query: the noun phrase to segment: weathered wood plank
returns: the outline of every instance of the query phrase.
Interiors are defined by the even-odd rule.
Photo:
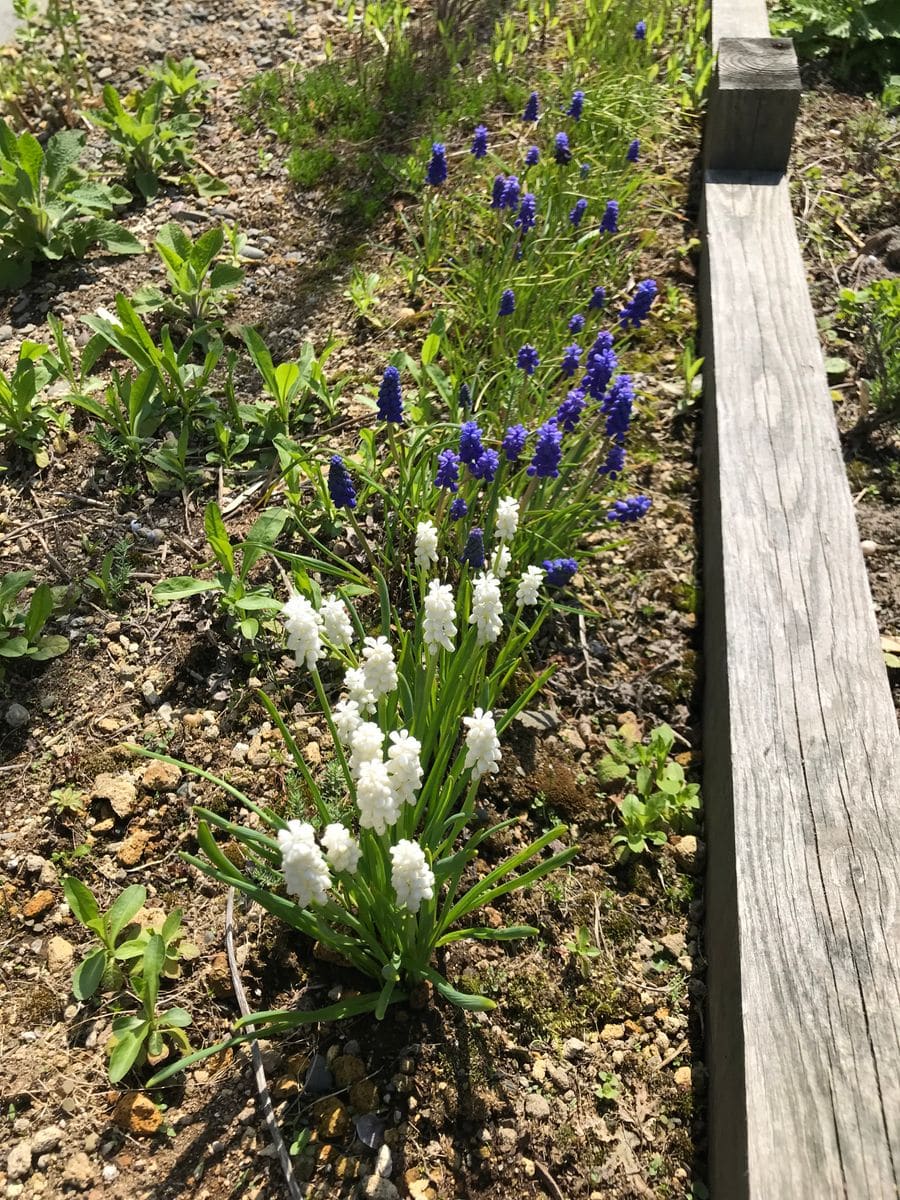
[[[799,107],[801,84],[796,56],[791,40],[766,38],[722,38],[719,43],[716,75],[710,93],[704,139],[704,161],[708,168],[726,170],[781,171],[786,168],[791,149],[794,127]]]
[[[709,960],[710,1186],[714,1200],[897,1200],[900,1183],[900,743],[785,179],[781,175],[729,176],[709,172],[706,181],[704,505],[707,689],[704,724],[706,821],[709,850],[707,947]]]

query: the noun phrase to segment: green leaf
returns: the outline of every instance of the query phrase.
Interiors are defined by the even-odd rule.
[[[515,926],[498,929],[487,927],[472,927],[453,931],[443,936],[436,944],[440,946],[446,945],[456,941],[469,939],[491,941],[509,941],[531,936],[537,936],[539,932],[537,928],[529,926]]]
[[[35,642],[39,634],[52,612],[53,600],[51,589],[47,583],[43,583],[35,589],[26,615],[24,629],[25,635],[29,642]]]
[[[90,998],[96,991],[101,981],[106,967],[107,955],[105,948],[99,947],[88,954],[74,971],[72,982],[72,991],[78,1001],[84,1001]]]
[[[265,509],[253,524],[242,547],[242,566],[241,577],[245,578],[262,554],[269,548],[273,547],[281,533],[290,515],[286,508]]]
[[[73,914],[83,925],[98,933],[102,927],[102,922],[98,905],[90,889],[83,883],[74,877],[66,876],[62,882],[64,896]]]
[[[423,974],[443,997],[457,1006],[467,1011],[489,1011],[496,1008],[496,1003],[488,998],[468,993],[463,993],[452,987],[446,979],[435,970],[431,968],[425,968]]]
[[[160,1027],[167,1028],[188,1028],[192,1023],[192,1018],[190,1013],[182,1007],[175,1006],[164,1013],[160,1015],[158,1023]]]
[[[70,169],[78,163],[84,144],[84,135],[70,130],[64,130],[53,135],[47,142],[44,166],[49,194],[55,193],[70,173]]]
[[[153,588],[151,594],[154,601],[158,603],[167,603],[219,588],[218,581],[197,579],[191,576],[175,577],[162,581]]]
[[[210,273],[209,284],[215,290],[234,287],[242,283],[244,276],[244,272],[241,268],[227,264],[217,264]]]
[[[154,1011],[157,1001],[160,977],[162,973],[165,961],[165,944],[161,936],[157,933],[153,933],[149,936],[143,959],[143,992],[142,996],[145,1012],[150,1013]]]
[[[128,887],[120,894],[107,913],[105,919],[109,939],[113,944],[121,932],[131,921],[146,902],[147,894],[145,886],[135,884]]]
[[[99,218],[94,218],[89,223],[91,230],[93,242],[114,254],[118,255],[141,254],[145,252],[145,247],[137,238],[121,225],[116,222]]]
[[[210,501],[204,512],[204,527],[208,541],[219,563],[231,574],[235,573],[234,551],[229,538],[218,506],[215,501]]]
[[[28,654],[33,661],[45,661],[65,653],[69,646],[69,640],[61,635],[46,635],[39,639],[34,649]]]
[[[142,1021],[137,1032],[126,1031],[119,1036],[111,1053],[109,1063],[109,1079],[113,1084],[121,1081],[133,1067],[143,1048],[144,1042],[149,1031],[149,1025]]]
[[[441,339],[439,335],[435,333],[430,333],[426,338],[423,344],[421,352],[421,361],[424,366],[428,366],[435,358],[440,348]]]

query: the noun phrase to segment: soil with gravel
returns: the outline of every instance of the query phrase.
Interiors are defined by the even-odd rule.
[[[577,612],[557,614],[543,629],[535,664],[558,667],[537,708],[522,714],[504,748],[503,773],[483,792],[484,811],[522,816],[508,836],[513,845],[537,825],[564,819],[582,848],[568,872],[529,892],[513,894],[485,919],[537,925],[541,936],[531,946],[469,945],[446,956],[449,976],[498,1000],[492,1013],[462,1014],[438,1003],[392,1008],[378,1027],[371,1019],[324,1025],[262,1050],[277,1115],[307,1195],[495,1199],[530,1196],[616,1198],[704,1196],[702,839],[672,839],[655,858],[619,867],[611,848],[617,795],[598,787],[596,767],[611,734],[643,735],[665,720],[678,733],[678,758],[694,778],[699,769],[696,413],[679,411],[684,389],[673,344],[663,326],[633,375],[641,396],[634,485],[655,500],[646,522],[573,582]],[[32,671],[10,663],[0,696],[0,940],[0,1091],[6,1123],[0,1174],[8,1197],[87,1195],[92,1200],[286,1196],[285,1184],[259,1110],[247,1048],[207,1061],[152,1097],[108,1084],[104,1066],[111,1014],[73,1000],[69,976],[89,941],[63,901],[59,879],[70,872],[87,881],[105,904],[133,881],[148,887],[147,915],[178,905],[199,954],[165,990],[166,1002],[191,1009],[196,1046],[225,1037],[238,1012],[223,944],[225,896],[178,856],[196,848],[192,804],[223,805],[208,783],[129,755],[122,743],[137,742],[222,773],[261,802],[284,806],[295,784],[282,745],[252,691],[262,685],[284,711],[313,771],[329,759],[328,732],[281,652],[249,656],[233,641],[211,601],[153,605],[149,591],[159,579],[198,570],[206,559],[202,507],[217,496],[235,536],[249,527],[262,494],[254,479],[216,475],[184,496],[157,494],[104,458],[78,416],[42,473],[12,459],[0,481],[0,572],[28,569],[69,591],[69,612],[53,624],[72,641],[65,656]],[[393,212],[352,244],[323,192],[295,190],[284,175],[278,145],[242,120],[241,88],[259,71],[284,62],[321,63],[327,38],[340,44],[344,19],[328,5],[307,4],[302,11],[229,0],[212,7],[183,0],[83,0],[92,75],[125,91],[142,84],[139,68],[168,53],[195,57],[218,82],[199,143],[203,164],[229,184],[229,196],[206,200],[174,187],[121,218],[145,242],[173,217],[199,232],[223,218],[239,222],[252,250],[229,326],[258,322],[276,356],[294,354],[303,340],[343,339],[328,368],[364,380],[395,348],[415,345],[419,320],[399,292],[385,298],[385,329],[362,328],[344,294],[352,255],[379,267],[400,229]],[[163,274],[149,259],[96,257],[39,271],[19,296],[0,297],[0,365],[8,369],[23,337],[49,341],[46,313],[58,314],[76,345],[86,342],[85,315]],[[237,909],[237,961],[253,1008],[349,994],[360,984],[252,910]],[[685,166],[696,152],[696,130],[689,130],[659,180],[666,195],[645,272],[674,287],[691,322],[693,267],[680,247],[692,234],[692,218],[672,229],[670,212],[690,212]],[[122,538],[128,538],[131,581],[117,611],[108,610],[83,579]],[[582,926],[597,952],[586,964],[565,948]],[[897,547],[897,530],[870,534]],[[350,388],[345,425],[358,415]]]

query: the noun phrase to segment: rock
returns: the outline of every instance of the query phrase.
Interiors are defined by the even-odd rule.
[[[705,846],[693,835],[685,835],[673,844],[674,853],[677,865],[685,872],[691,874],[698,873],[702,870],[705,858]]]
[[[349,1093],[349,1100],[351,1105],[356,1112],[362,1114],[374,1111],[378,1105],[379,1095],[377,1086],[373,1081],[365,1079],[351,1085]]]
[[[359,1192],[359,1196],[372,1200],[399,1200],[400,1193],[394,1184],[389,1180],[377,1175],[372,1175],[365,1182]]]
[[[587,1050],[586,1044],[578,1038],[573,1037],[566,1040],[564,1044],[563,1050],[565,1058],[570,1061],[574,1061]]]
[[[32,1137],[31,1142],[32,1153],[36,1157],[58,1150],[63,1138],[63,1131],[58,1125],[51,1125],[40,1130]]]
[[[299,1081],[296,1076],[290,1075],[285,1075],[278,1078],[272,1085],[272,1093],[278,1100],[291,1098],[299,1095],[300,1089]]]
[[[388,1179],[392,1174],[393,1166],[392,1154],[389,1146],[385,1142],[379,1149],[376,1156],[374,1168],[375,1174]]]
[[[674,1073],[674,1080],[676,1085],[684,1089],[690,1089],[692,1085],[692,1074],[690,1066],[683,1066],[676,1069]]]
[[[0,325],[0,342],[7,341],[13,337],[13,331],[12,326],[8,324]]]
[[[311,741],[304,747],[303,752],[305,758],[309,765],[313,767],[317,767],[321,765],[322,759],[321,749],[318,742]]]
[[[68,1186],[78,1190],[87,1190],[95,1178],[95,1172],[93,1164],[85,1152],[79,1151],[73,1155],[67,1160],[64,1171],[63,1180],[64,1186]]]
[[[47,944],[47,966],[51,973],[64,970],[70,967],[74,957],[74,946],[64,938],[60,936],[55,936],[50,938]]]
[[[332,1062],[331,1067],[337,1087],[342,1088],[347,1088],[363,1079],[366,1073],[365,1066],[362,1060],[354,1055],[338,1055]]]
[[[624,1039],[625,1035],[625,1029],[624,1024],[618,1023],[605,1024],[600,1033],[601,1040],[609,1042]]]
[[[659,939],[664,948],[672,957],[676,959],[686,953],[686,942],[683,934],[679,933],[666,934]]]
[[[436,1200],[437,1194],[434,1188],[428,1178],[415,1180],[408,1185],[409,1194],[412,1200]]]
[[[128,819],[134,812],[137,796],[137,791],[134,784],[128,776],[116,776],[106,773],[97,776],[94,781],[90,795],[90,801],[104,801],[108,803],[116,816],[121,820]]]
[[[566,726],[561,729],[559,733],[559,738],[579,753],[586,751],[587,747],[579,732],[574,727]]]
[[[56,902],[55,893],[47,889],[39,891],[22,905],[22,916],[28,920],[36,919],[52,909]]]
[[[23,728],[28,725],[31,719],[29,711],[22,705],[14,701],[7,709],[5,715],[5,721],[11,728],[16,729]]]
[[[147,1095],[139,1092],[129,1092],[124,1095],[117,1104],[112,1118],[116,1126],[125,1132],[135,1136],[153,1136],[162,1125],[162,1113]]]
[[[551,1107],[549,1101],[543,1096],[539,1094],[529,1094],[525,1100],[525,1114],[532,1119],[537,1120],[546,1120],[550,1118],[551,1112]]]
[[[239,763],[243,763],[246,759],[250,748],[248,743],[242,742],[237,742],[232,749],[230,755],[232,761]]]
[[[314,1103],[313,1114],[319,1138],[334,1140],[345,1137],[351,1131],[352,1123],[349,1111],[345,1105],[335,1097],[326,1097]]]
[[[214,956],[207,973],[207,982],[214,996],[221,999],[233,997],[233,988],[227,956],[224,952],[219,952]]]
[[[266,259],[266,251],[247,243],[240,252],[240,257],[247,260],[254,261],[260,261]]]
[[[18,1143],[10,1152],[7,1159],[7,1175],[10,1180],[17,1180],[26,1178],[31,1170],[33,1153],[31,1144],[27,1139]]]
[[[498,1131],[497,1136],[498,1145],[501,1153],[505,1155],[510,1155],[514,1153],[517,1147],[518,1139],[515,1129],[505,1127],[501,1127]]]
[[[553,1063],[548,1063],[546,1069],[547,1075],[555,1086],[561,1091],[566,1092],[571,1086],[571,1080],[565,1070]]]
[[[129,867],[137,865],[141,860],[147,845],[150,840],[150,833],[144,830],[136,830],[127,837],[120,845],[117,851],[118,861],[124,866]]]
[[[145,789],[153,791],[163,791],[168,792],[175,791],[181,782],[182,774],[180,768],[172,764],[156,761],[152,761],[145,769],[142,776],[142,783]]]

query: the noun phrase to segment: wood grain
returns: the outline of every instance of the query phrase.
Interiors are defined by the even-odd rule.
[[[766,0],[711,0],[711,36],[713,48],[717,50],[720,38],[767,38],[770,33]]]
[[[723,38],[719,41],[716,75],[710,92],[704,136],[704,161],[707,168],[727,170],[781,171],[787,167],[800,100],[801,82],[793,45],[789,39],[757,38]]]
[[[900,1182],[900,742],[785,179],[779,176],[706,173],[703,308],[705,345],[704,508],[707,686],[704,727],[706,820],[709,845],[708,908],[710,1120],[710,1184],[713,1200],[897,1200]]]

